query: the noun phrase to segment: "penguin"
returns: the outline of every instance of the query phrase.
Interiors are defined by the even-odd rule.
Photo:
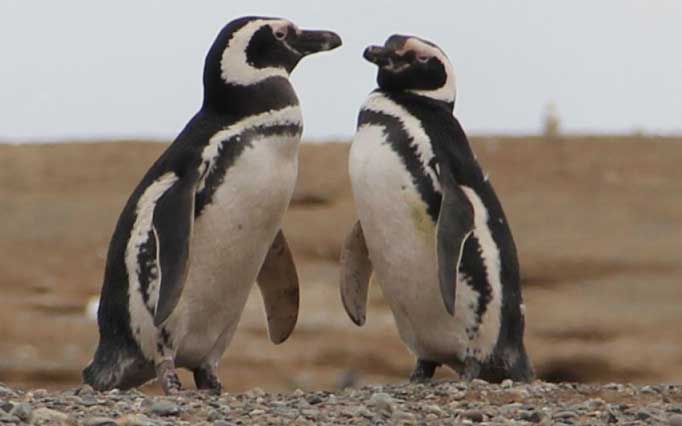
[[[381,46],[370,46],[364,52],[364,58],[378,67],[378,88],[371,93],[359,112],[357,128],[349,153],[349,170],[358,219],[344,242],[341,255],[340,293],[345,310],[355,324],[362,326],[366,319],[367,292],[370,280],[378,283],[391,310],[401,339],[418,360],[409,380],[414,382],[429,381],[440,365],[454,369],[466,382],[478,378],[493,382],[504,380],[531,381],[533,372],[523,341],[525,319],[516,248],[505,214],[487,175],[481,169],[459,122],[453,114],[456,93],[453,67],[444,52],[432,42],[414,36],[393,35]]]
[[[99,342],[92,361],[83,371],[83,381],[98,390],[134,388],[156,377],[167,395],[182,389],[175,368],[185,368],[192,371],[197,388],[218,393],[223,389],[215,369],[232,338],[253,284],[257,282],[264,301],[270,339],[277,344],[286,340],[296,325],[299,302],[298,278],[291,251],[280,225],[291,198],[297,177],[298,147],[302,131],[302,114],[289,75],[304,56],[340,47],[341,37],[330,31],[302,30],[286,19],[262,17],[241,17],[223,27],[207,53],[203,73],[203,104],[174,141],[149,169],[128,200],[118,220],[109,246],[98,314]]]

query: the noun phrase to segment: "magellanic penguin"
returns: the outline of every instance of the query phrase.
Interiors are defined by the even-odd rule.
[[[455,96],[455,80],[452,65],[442,50],[432,43],[413,36],[394,35],[382,46],[371,46],[364,51],[364,58],[378,66],[378,89],[372,92],[360,111],[357,131],[350,151],[349,168],[359,221],[348,235],[342,252],[341,295],[347,313],[358,326],[365,322],[368,285],[373,272],[391,309],[401,338],[418,359],[410,380],[419,381],[430,379],[439,365],[447,365],[459,372],[466,381],[475,378],[498,381],[508,378],[519,381],[531,380],[533,373],[523,344],[524,316],[516,248],[502,208],[487,177],[482,171],[458,121],[453,115]]]
[[[246,17],[229,22],[219,33],[207,55],[203,75],[204,93],[202,106],[171,145],[152,166],[131,195],[119,219],[109,246],[98,317],[100,340],[91,364],[83,372],[84,381],[99,390],[135,387],[157,376],[166,394],[180,389],[176,366],[192,370],[197,387],[219,392],[222,386],[214,371],[233,335],[253,283],[257,281],[264,300],[270,338],[275,344],[286,340],[296,324],[299,299],[298,280],[291,253],[280,226],[294,189],[298,164],[297,152],[302,130],[302,115],[289,76],[299,61],[307,55],[336,48],[342,41],[334,32],[302,30],[285,19]]]

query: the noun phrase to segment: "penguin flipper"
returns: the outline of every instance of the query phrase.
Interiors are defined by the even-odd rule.
[[[189,269],[190,245],[194,217],[195,179],[188,176],[177,181],[158,201],[154,210],[153,224],[155,233],[158,239],[158,254],[161,280],[154,317],[154,325],[158,327],[168,318],[176,306],[180,298]]]
[[[341,266],[340,289],[342,301],[345,309],[350,318],[356,325],[361,326],[365,323],[369,283],[373,268],[360,222],[358,220],[355,224],[345,240],[340,259]]]
[[[454,310],[459,266],[461,262],[464,245],[467,239],[474,229],[474,216],[473,207],[467,197],[450,172],[446,167],[441,166],[440,180],[442,193],[442,200],[436,228],[436,246],[438,265],[439,286],[445,306],[449,314],[454,315]]]
[[[268,252],[258,275],[257,280],[264,302],[268,324],[268,330],[271,341],[276,344],[284,342],[289,336],[295,327],[297,321],[299,306],[299,285],[297,272],[292,253],[283,232],[279,230]]]

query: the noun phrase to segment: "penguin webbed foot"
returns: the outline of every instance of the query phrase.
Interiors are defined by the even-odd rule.
[[[475,358],[471,356],[466,357],[464,362],[464,366],[460,374],[461,379],[468,383],[480,376],[482,366],[480,361]]]
[[[192,370],[195,382],[197,389],[202,390],[206,390],[210,392],[208,393],[219,395],[222,391],[222,385],[216,373],[214,368],[209,366],[202,366]]]
[[[409,379],[410,383],[424,383],[428,382],[432,379],[434,375],[436,370],[441,364],[433,361],[418,359],[414,370],[411,375]]]
[[[182,388],[182,386],[176,371],[174,362],[171,360],[164,360],[156,366],[157,379],[161,385],[164,392],[167,395],[177,394]]]

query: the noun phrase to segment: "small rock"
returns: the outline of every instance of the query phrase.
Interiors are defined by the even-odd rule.
[[[119,418],[116,423],[120,426],[158,426],[159,424],[153,420],[143,415],[136,414],[134,415],[130,415]]]
[[[482,412],[478,410],[474,409],[469,409],[471,410],[466,410],[461,412],[460,414],[460,418],[470,420],[474,422],[483,422],[484,420],[484,416]]]
[[[0,396],[7,397],[15,397],[18,395],[8,387],[0,383]]]
[[[265,412],[265,411],[261,409],[255,409],[249,412],[249,416],[258,416],[266,413]]]
[[[211,410],[208,415],[207,418],[207,420],[212,422],[217,420],[221,419],[222,415],[221,414],[218,410]]]
[[[552,419],[555,420],[559,420],[570,424],[575,420],[579,419],[579,415],[572,411],[558,411],[552,415]]]
[[[649,385],[645,386],[643,386],[640,390],[641,393],[651,394],[655,394],[659,393],[657,389]]]
[[[416,416],[410,412],[402,411],[394,411],[392,418],[392,422],[395,424],[404,425],[408,424],[412,424],[416,422]]]
[[[150,408],[150,411],[154,414],[161,416],[174,416],[179,414],[180,410],[178,406],[174,403],[170,401],[166,400],[160,400],[153,403]]]
[[[39,408],[34,410],[32,416],[32,424],[37,425],[59,424],[65,421],[68,417],[67,415],[61,412],[47,408]]]
[[[518,412],[516,418],[517,420],[521,420],[533,423],[539,423],[543,418],[542,414],[537,411],[523,410]]]
[[[324,401],[323,400],[319,395],[315,394],[314,394],[307,398],[307,402],[312,405],[315,405],[320,403]]]
[[[669,423],[670,426],[682,426],[682,415],[678,414],[673,414],[675,415],[670,416]]]
[[[83,421],[83,426],[116,426],[116,422],[113,419],[105,417],[92,417]]]
[[[21,403],[14,406],[11,410],[9,414],[17,417],[25,422],[29,422],[33,411],[32,407],[27,403]]]
[[[315,409],[303,409],[305,410],[301,410],[301,414],[307,418],[312,419],[317,419],[315,418],[319,417],[319,410]]]
[[[650,413],[646,411],[642,410],[641,410],[637,412],[635,416],[638,420],[646,420],[652,417]]]
[[[84,406],[89,407],[99,405],[99,403],[94,394],[87,394],[79,398],[80,399],[79,403]]]
[[[305,394],[305,392],[300,389],[296,389],[291,395],[297,398],[303,397]]]
[[[13,423],[11,424],[23,422],[22,421],[22,420],[17,417],[13,415],[11,415],[3,411],[0,411],[0,423]]]
[[[423,407],[424,408],[422,409],[428,413],[441,417],[444,413],[443,411],[439,406],[435,405],[427,405]]]
[[[394,400],[388,393],[378,392],[373,394],[368,401],[368,405],[372,406],[378,411],[390,414],[394,411]]]
[[[213,426],[234,426],[234,424],[230,422],[223,420],[218,420],[213,423]]]
[[[245,393],[248,395],[254,397],[260,396],[261,397],[265,395],[265,393],[261,388],[257,387],[254,388],[249,391]]]
[[[4,412],[9,413],[13,408],[14,406],[15,405],[10,402],[8,402],[0,400],[0,410],[4,411]]]
[[[87,395],[94,395],[95,393],[94,389],[90,385],[86,384],[84,384],[74,390],[74,395],[80,396]]]
[[[500,383],[501,388],[506,389],[513,387],[513,381],[510,379],[505,379]]]

